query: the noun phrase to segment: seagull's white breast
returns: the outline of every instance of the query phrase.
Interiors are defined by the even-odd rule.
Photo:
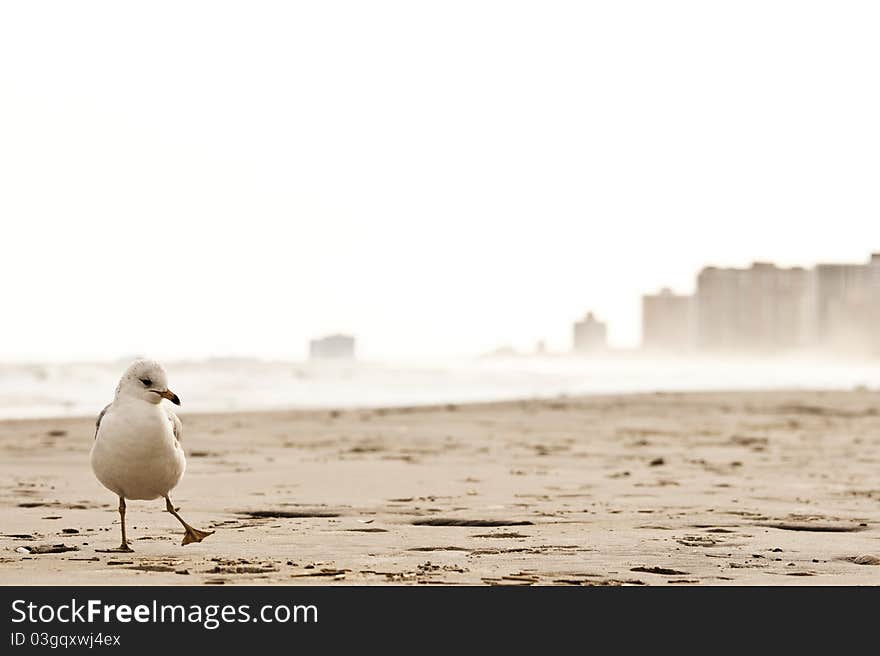
[[[111,491],[127,499],[151,500],[165,496],[177,485],[183,475],[186,464],[184,453],[173,432],[173,426],[165,409],[159,405],[139,400],[116,399],[109,407],[101,420],[91,454],[91,465],[98,480]]]

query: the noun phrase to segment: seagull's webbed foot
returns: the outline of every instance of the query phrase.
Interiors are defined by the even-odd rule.
[[[195,542],[200,542],[205,538],[214,533],[214,531],[202,531],[186,524],[185,525],[185,534],[181,544],[183,546]]]
[[[181,524],[184,528],[185,532],[182,542],[182,546],[195,542],[200,542],[205,538],[214,533],[214,531],[203,531],[190,526],[178,513],[179,508],[175,508],[169,498],[166,495],[166,511],[173,515]]]

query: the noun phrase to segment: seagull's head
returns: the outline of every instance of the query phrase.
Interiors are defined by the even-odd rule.
[[[168,388],[167,375],[161,364],[153,360],[141,359],[132,363],[122,376],[116,391],[116,396],[143,400],[155,404],[159,404],[163,398],[169,400],[176,405],[180,405],[180,399]]]

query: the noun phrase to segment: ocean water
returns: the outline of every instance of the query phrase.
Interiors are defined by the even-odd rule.
[[[556,397],[566,395],[664,391],[792,389],[849,389],[863,387],[880,390],[880,361],[790,360],[767,361],[723,360],[645,359],[632,356],[596,359],[558,357],[490,359],[449,362],[427,362],[403,364],[363,363],[304,363],[239,359],[165,362],[172,389],[182,398],[182,412],[226,411],[293,408],[372,407]],[[0,418],[96,415],[112,398],[119,376],[129,362],[0,365]]]

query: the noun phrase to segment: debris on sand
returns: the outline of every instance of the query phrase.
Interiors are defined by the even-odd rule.
[[[331,577],[335,578],[339,577],[343,577],[346,573],[352,571],[349,569],[323,568],[322,569],[306,573],[295,573],[290,575],[291,578],[310,577]]]
[[[670,576],[675,575],[686,575],[689,573],[669,568],[640,566],[633,568],[629,571],[638,572],[650,573]]]
[[[531,537],[531,536],[515,532],[501,532],[497,533],[493,533],[475,534],[470,537],[477,538],[505,538],[510,539],[527,538]]]
[[[169,565],[155,564],[141,564],[137,565],[133,565],[126,568],[129,569],[147,572],[176,572],[175,567]]]
[[[63,544],[28,545],[15,549],[21,553],[27,553],[36,555],[41,554],[63,553],[66,552],[79,550],[79,546],[70,546]]]
[[[409,550],[407,551],[420,552],[447,551],[469,551],[469,549],[464,547],[454,546],[421,546],[417,547],[412,547],[406,550]]]
[[[880,565],[880,557],[868,554],[864,554],[859,556],[849,557],[845,557],[841,559],[845,561],[860,565]]]
[[[278,568],[272,565],[218,565],[204,572],[208,574],[265,574],[279,571]]]

